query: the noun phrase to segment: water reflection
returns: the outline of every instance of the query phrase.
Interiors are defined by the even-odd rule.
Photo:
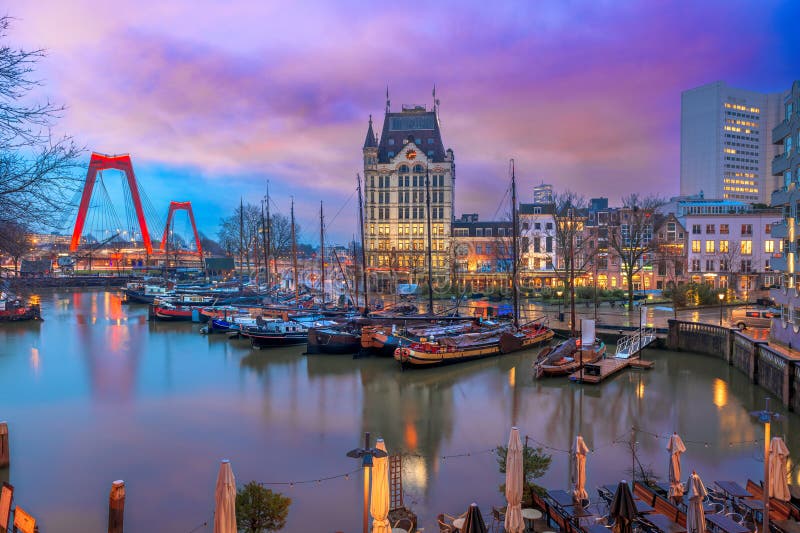
[[[0,390],[8,391],[4,414],[14,426],[15,464],[10,481],[44,524],[66,523],[76,512],[85,515],[89,523],[102,523],[109,482],[122,476],[131,488],[126,517],[132,530],[188,530],[208,517],[213,504],[213,485],[218,458],[231,457],[239,481],[315,479],[351,470],[355,466],[343,453],[359,444],[364,431],[384,438],[391,453],[405,453],[403,473],[407,500],[421,517],[421,526],[433,529],[439,512],[461,513],[472,500],[487,506],[503,502],[496,460],[487,450],[506,443],[510,425],[518,425],[531,446],[543,445],[554,461],[542,484],[567,489],[571,481],[571,447],[580,433],[593,451],[587,465],[589,487],[629,477],[631,454],[627,443],[636,427],[637,458],[664,480],[667,470],[666,436],[676,430],[686,441],[685,468],[698,470],[704,480],[760,478],[763,465],[758,459],[762,429],[748,413],[763,406],[764,391],[751,385],[746,376],[717,359],[685,353],[647,352],[657,363],[652,371],[627,371],[600,386],[579,386],[563,380],[533,380],[531,366],[535,351],[442,368],[401,372],[392,359],[353,359],[349,356],[302,355],[303,347],[256,351],[243,341],[230,341],[222,335],[203,337],[195,324],[147,323],[145,307],[123,305],[117,293],[89,292],[43,294],[43,326],[0,328]],[[294,499],[287,531],[314,531],[320,515],[336,529],[353,530],[358,527],[359,476],[284,490]],[[772,430],[785,436],[796,463],[800,439],[793,430],[798,418],[791,413]],[[74,470],[80,470],[86,481],[75,487]]]

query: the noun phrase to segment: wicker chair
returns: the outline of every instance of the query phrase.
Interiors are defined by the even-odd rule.
[[[409,533],[413,533],[413,527],[414,529],[413,523],[410,519],[406,518],[402,518],[394,523],[393,528],[399,529],[403,529]]]
[[[452,521],[453,517],[445,514],[438,514],[437,521],[439,528],[440,533],[457,533],[458,530],[452,525]],[[449,517],[449,522],[447,517]]]
[[[504,527],[505,521],[505,509],[492,506],[491,517],[492,515],[492,523],[489,531],[497,531],[498,533],[502,532]]]

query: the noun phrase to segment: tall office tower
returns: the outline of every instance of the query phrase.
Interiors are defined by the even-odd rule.
[[[533,193],[533,204],[550,204],[554,203],[553,188],[551,184],[547,184],[541,183],[540,185],[534,186]]]
[[[784,93],[761,93],[734,88],[719,81],[685,91],[681,94],[681,147],[680,192],[682,196],[696,195],[702,191],[705,198],[720,199],[732,199],[767,204],[772,192],[781,185],[771,172],[771,162],[777,151],[771,140],[772,129],[779,123]]]

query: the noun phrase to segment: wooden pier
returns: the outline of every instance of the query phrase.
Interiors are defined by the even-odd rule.
[[[654,365],[654,361],[647,360],[642,360],[639,358],[626,359],[612,358],[605,358],[594,363],[584,365],[584,368],[570,375],[569,378],[572,381],[591,384],[596,384],[628,367],[640,369],[651,369]]]

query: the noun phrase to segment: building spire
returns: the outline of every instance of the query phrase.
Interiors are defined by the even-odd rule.
[[[372,116],[370,113],[369,120],[368,130],[367,132],[363,148],[377,148],[377,141],[373,129]]]
[[[390,111],[390,107],[389,90],[388,85],[387,83],[386,90],[386,110],[385,108],[386,113],[389,113]]]
[[[432,94],[433,100],[433,108],[434,112],[438,112],[439,101],[436,97],[436,86],[434,82]]]

